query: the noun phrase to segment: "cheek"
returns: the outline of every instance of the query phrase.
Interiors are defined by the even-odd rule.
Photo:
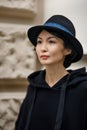
[[[52,56],[56,55],[57,56],[63,53],[63,49],[59,47],[57,47],[53,48],[50,52],[50,54],[54,55]]]
[[[39,59],[40,51],[39,47],[35,47],[37,48],[34,50],[36,50],[36,54]]]
[[[39,51],[39,50],[37,46],[35,49],[36,51],[36,55]]]
[[[57,48],[50,52],[52,57],[55,59],[59,59],[63,60],[65,58],[64,49],[65,48],[60,48],[62,47],[58,48],[60,47]]]

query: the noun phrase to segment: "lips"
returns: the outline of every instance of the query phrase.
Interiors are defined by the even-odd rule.
[[[50,56],[44,55],[39,56],[43,59],[46,59]]]

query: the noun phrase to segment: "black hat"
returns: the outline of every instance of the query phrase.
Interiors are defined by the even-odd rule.
[[[35,47],[37,43],[37,37],[42,30],[45,29],[51,30],[57,33],[63,37],[66,37],[64,38],[68,39],[69,43],[67,43],[71,45],[71,50],[72,48],[73,54],[72,63],[78,61],[82,58],[83,54],[83,50],[82,46],[75,36],[76,35],[75,32],[76,34],[75,29],[73,23],[67,18],[65,16],[59,15],[55,15],[53,16],[46,21],[43,25],[40,25],[32,27],[28,30],[28,37],[31,42]]]

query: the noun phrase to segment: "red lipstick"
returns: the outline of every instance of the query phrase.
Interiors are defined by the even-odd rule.
[[[45,60],[50,56],[45,55],[41,55],[40,57]]]

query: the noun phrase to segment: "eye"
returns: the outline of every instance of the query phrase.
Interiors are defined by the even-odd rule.
[[[56,43],[56,41],[54,40],[49,40],[49,43],[52,44]]]
[[[41,40],[37,40],[37,44],[41,44],[43,42]]]

